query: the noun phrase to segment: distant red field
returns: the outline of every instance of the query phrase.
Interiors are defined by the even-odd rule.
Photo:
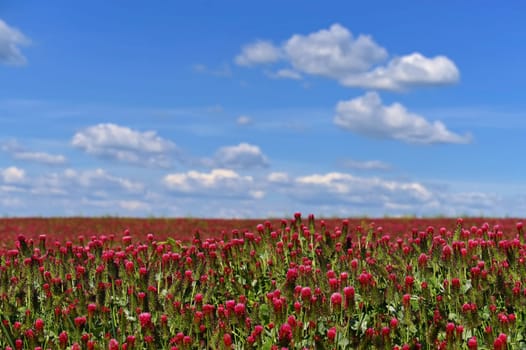
[[[269,221],[273,227],[279,228],[284,223],[293,220],[292,216],[288,218],[236,219],[178,218],[163,218],[81,217],[44,218],[40,217],[30,218],[6,218],[0,219],[0,250],[12,245],[13,240],[21,233],[29,239],[36,239],[39,235],[44,234],[51,240],[56,239],[63,240],[77,240],[80,235],[88,238],[93,235],[120,235],[126,230],[139,239],[149,233],[154,233],[160,240],[169,237],[174,239],[187,240],[191,239],[197,230],[204,237],[220,237],[225,234],[230,235],[232,230],[247,231],[255,231],[257,225]],[[328,228],[341,227],[343,220],[348,220],[351,231],[358,226],[368,229],[381,227],[382,233],[388,233],[392,236],[408,235],[414,230],[425,230],[429,225],[437,229],[444,227],[450,228],[455,226],[457,218],[411,218],[316,218],[316,226],[321,225],[323,221]],[[504,232],[513,232],[516,223],[522,220],[517,218],[464,218],[464,227],[479,226],[484,223],[488,223],[492,227],[498,224]]]

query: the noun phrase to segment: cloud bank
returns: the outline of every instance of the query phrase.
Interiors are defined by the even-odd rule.
[[[452,60],[442,55],[427,57],[417,51],[406,55],[390,57],[386,49],[375,42],[371,35],[361,35],[355,36],[345,27],[336,23],[325,29],[305,35],[299,34],[293,35],[279,46],[269,41],[258,41],[244,46],[234,61],[239,65],[250,67],[264,64],[283,63],[289,66],[278,70],[270,76],[283,78],[300,79],[302,74],[323,77],[336,80],[343,86],[398,91],[405,90],[412,87],[441,85],[457,83],[460,76],[458,69]]]
[[[91,155],[132,164],[161,167],[169,167],[171,164],[171,156],[177,149],[176,145],[172,142],[161,137],[154,131],[147,131],[143,132],[119,125],[108,123],[103,123],[80,130],[73,137],[71,143],[74,147],[78,148]]]
[[[454,143],[468,143],[472,138],[468,135],[460,135],[448,130],[442,122],[438,121],[430,122],[420,115],[410,112],[402,105],[398,103],[394,103],[390,105],[384,105],[376,92],[369,92],[364,95],[350,100],[337,102],[336,113],[333,120],[335,124],[347,130],[370,137],[392,139],[415,144]]]

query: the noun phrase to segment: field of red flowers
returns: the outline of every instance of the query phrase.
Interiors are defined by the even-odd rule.
[[[517,219],[411,219],[317,219],[296,213],[291,219],[240,220],[86,218],[62,218],[0,219],[0,349],[498,349],[526,349],[526,248],[522,223]]]

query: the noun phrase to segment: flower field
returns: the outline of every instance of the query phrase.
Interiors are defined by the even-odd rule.
[[[266,220],[132,219],[114,218],[0,219],[0,349],[493,349],[526,349],[526,248],[522,223],[516,219],[318,219],[296,213],[292,219]]]

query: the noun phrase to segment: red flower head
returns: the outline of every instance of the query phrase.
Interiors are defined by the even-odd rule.
[[[148,312],[144,312],[139,314],[139,320],[141,327],[149,327],[151,324],[151,314]]]
[[[43,330],[44,326],[44,321],[40,318],[39,318],[35,320],[34,325],[35,330],[40,332],[41,331]]]
[[[445,260],[449,260],[452,254],[452,250],[451,246],[446,244],[446,245],[443,246],[442,251],[442,258]]]
[[[449,322],[448,324],[447,322],[446,329],[446,333],[448,334],[452,334],[455,330],[456,328],[454,323],[453,322]]]
[[[354,299],[355,294],[355,290],[354,287],[350,286],[346,286],[348,287],[344,287],[344,294],[347,299]]]
[[[282,343],[289,344],[292,339],[293,335],[292,331],[292,327],[287,323],[284,323],[280,328],[278,333],[279,341]]]
[[[108,347],[109,350],[119,350],[119,342],[117,340],[112,338],[109,342]]]
[[[402,298],[402,302],[405,307],[408,307],[410,305],[411,295],[412,294],[404,294]]]
[[[310,287],[303,287],[300,292],[302,299],[307,300],[309,300],[310,299],[312,294],[311,289]]]
[[[195,296],[195,302],[199,304],[203,302],[203,294],[199,293],[198,292]]]
[[[226,333],[223,336],[223,344],[224,342],[225,346],[230,347],[232,346],[232,338],[230,334]]]
[[[65,347],[67,345],[68,341],[68,333],[66,331],[62,331],[59,335],[59,342],[61,347]]]
[[[342,303],[342,299],[343,301],[342,295],[338,292],[336,292],[331,295],[331,304],[334,306],[340,306]]]
[[[390,322],[390,327],[393,329],[397,328],[399,322],[397,318],[393,317]]]
[[[289,268],[286,275],[287,282],[293,284],[296,280],[298,276],[298,270],[295,268]]]
[[[472,350],[477,350],[478,346],[477,340],[476,336],[472,336],[468,341],[467,344],[469,349]]]
[[[241,303],[237,303],[234,307],[234,311],[236,315],[241,316],[243,316],[245,313],[245,304]]]
[[[95,313],[97,309],[97,305],[95,303],[91,303],[87,305],[87,307],[88,315],[91,316]]]
[[[75,316],[74,322],[76,326],[76,327],[80,328],[84,325],[86,324],[86,317],[80,316],[76,317]]]
[[[331,327],[327,332],[327,336],[329,340],[329,341],[333,342],[335,340],[337,332],[335,327]]]
[[[409,275],[405,277],[405,284],[407,288],[411,289],[413,287],[414,283],[414,277]]]
[[[136,338],[135,336],[131,335],[129,335],[128,337],[127,335],[126,342],[129,346],[133,346],[135,344]]]

